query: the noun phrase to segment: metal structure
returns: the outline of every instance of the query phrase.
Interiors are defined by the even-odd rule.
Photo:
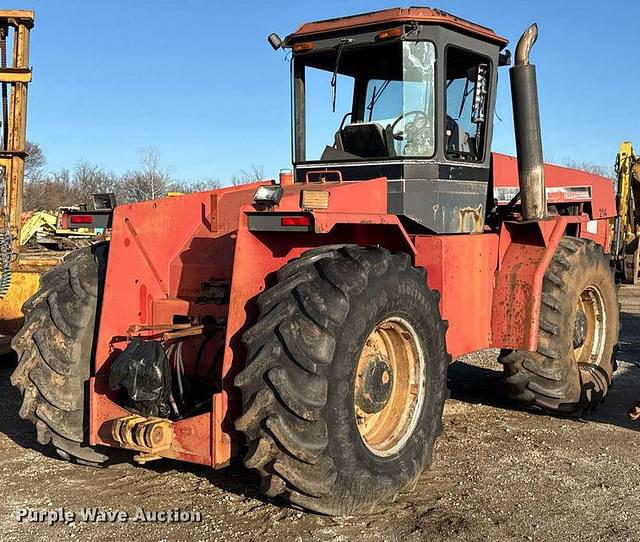
[[[2,86],[3,129],[2,148],[0,152],[0,165],[3,169],[6,182],[6,215],[1,226],[10,231],[12,238],[12,248],[16,254],[19,250],[19,233],[21,221],[26,138],[27,106],[27,86],[31,79],[31,70],[29,64],[29,36],[34,20],[34,13],[30,11],[0,11],[0,54],[2,58],[2,64],[0,68],[0,82]],[[7,65],[7,45],[11,39],[13,43],[10,63]]]
[[[636,203],[640,197],[640,160],[634,152],[631,142],[622,142],[615,163],[615,172],[617,176],[617,199],[618,215],[612,223],[613,232],[612,239],[612,255],[621,279],[625,282],[637,285],[640,281],[640,252],[639,248],[640,222],[640,212]]]
[[[24,169],[26,156],[27,90],[32,77],[29,62],[29,52],[30,32],[34,24],[34,12],[29,10],[1,10],[0,15],[0,82],[2,102],[1,107],[0,169],[2,173],[2,199],[0,206],[0,349],[3,353],[8,347],[11,336],[20,326],[23,320],[21,306],[38,288],[40,275],[57,264],[61,258],[47,255],[28,256],[21,253],[20,238],[23,204]]]
[[[490,153],[498,67],[510,64],[505,40],[491,30],[435,9],[409,7],[305,24],[284,40],[271,34],[269,43],[292,51],[294,156],[293,171],[282,185],[269,181],[117,207],[113,213],[111,242],[77,252],[49,275],[38,294],[25,304],[26,324],[13,342],[21,361],[11,380],[25,395],[21,415],[35,422],[40,443],[51,443],[62,457],[93,463],[106,461],[108,447],[131,449],[140,463],[168,457],[221,469],[242,452],[246,466],[258,470],[264,491],[320,513],[338,514],[367,510],[414,482],[430,461],[446,394],[446,370],[452,358],[483,348],[501,348],[507,394],[524,407],[575,415],[598,404],[610,385],[618,333],[618,306],[614,281],[603,247],[608,246],[608,221],[617,215],[612,187],[607,179],[542,163],[535,69],[527,60],[537,32],[532,26],[521,39],[512,78],[518,159]],[[324,74],[334,97],[320,116],[311,115],[312,74]],[[312,122],[344,103],[346,108],[317,156],[310,155],[320,126]],[[352,88],[347,102],[338,102],[343,88]]]

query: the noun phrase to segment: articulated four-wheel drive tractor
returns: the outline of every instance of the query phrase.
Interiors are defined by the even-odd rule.
[[[165,457],[222,469],[237,457],[260,474],[262,491],[310,510],[332,515],[364,511],[412,484],[431,461],[447,391],[447,369],[451,359],[479,349],[500,348],[506,393],[523,407],[572,416],[596,405],[607,392],[615,365],[619,304],[607,255],[608,220],[616,214],[613,188],[606,179],[569,169],[543,165],[535,70],[528,60],[538,27],[530,27],[519,41],[510,73],[518,159],[490,153],[498,71],[512,62],[506,41],[489,29],[431,8],[395,9],[305,24],[284,40],[272,33],[270,43],[291,52],[293,109],[293,170],[278,183],[269,181],[117,207],[113,213],[111,241],[74,252],[42,278],[41,289],[24,305],[25,325],[12,343],[20,358],[12,380],[24,396],[20,416],[34,422],[39,443],[51,443],[62,458],[92,465],[106,463],[113,448],[130,450],[140,464]],[[336,108],[342,117],[325,140],[319,135]]]

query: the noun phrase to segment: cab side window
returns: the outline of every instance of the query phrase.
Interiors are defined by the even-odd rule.
[[[444,139],[445,143],[445,153],[448,159],[459,161],[480,161],[484,159],[488,102],[489,61],[481,56],[465,50],[449,46],[446,53],[446,71],[447,75],[446,96],[446,115]]]

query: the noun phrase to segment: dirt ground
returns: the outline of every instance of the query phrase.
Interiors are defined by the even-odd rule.
[[[497,390],[500,371],[494,351],[475,354],[450,367],[451,398],[445,408],[444,433],[438,441],[433,469],[424,473],[414,491],[380,507],[378,512],[367,516],[330,518],[300,512],[257,496],[254,476],[236,467],[218,472],[168,461],[140,467],[125,463],[100,470],[66,464],[38,445],[31,425],[18,418],[19,396],[9,384],[10,367],[0,368],[0,540],[21,541],[44,539],[110,540],[320,540],[324,541],[511,540],[640,540],[640,437],[637,426],[626,419],[626,409],[640,394],[640,288],[622,287],[623,323],[619,369],[607,400],[596,413],[583,420],[560,419],[515,411]],[[22,508],[52,512],[60,507],[77,514],[82,508],[95,507],[102,511],[126,511],[133,517],[138,507],[151,511],[174,509],[201,512],[201,523],[84,522],[77,516],[74,522],[52,524],[16,521],[16,511]]]

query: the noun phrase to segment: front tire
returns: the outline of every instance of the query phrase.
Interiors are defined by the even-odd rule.
[[[69,253],[63,262],[42,276],[40,289],[22,306],[26,321],[12,341],[12,347],[18,355],[18,365],[10,380],[22,393],[23,401],[19,414],[21,418],[30,420],[35,426],[38,442],[43,445],[52,444],[58,455],[63,459],[89,465],[98,465],[108,460],[107,456],[87,446],[88,436],[88,405],[86,401],[93,352],[97,313],[102,292],[108,246],[104,242]]]
[[[500,361],[504,364],[505,386],[508,396],[523,406],[538,408],[546,411],[575,415],[596,407],[608,392],[615,366],[615,358],[619,329],[619,308],[613,271],[601,247],[592,241],[579,238],[563,237],[545,275],[543,284],[538,347],[537,352],[502,350]]]
[[[431,460],[435,438],[439,432],[446,389],[446,374],[449,361],[445,346],[445,326],[439,314],[437,295],[427,288],[424,270],[412,267],[408,254],[391,254],[384,248],[347,246],[314,248],[279,270],[277,283],[259,297],[260,318],[242,337],[248,349],[248,366],[235,378],[243,398],[243,412],[235,427],[245,435],[249,446],[244,465],[257,470],[262,479],[262,489],[269,497],[278,495],[311,511],[335,515],[369,511],[381,500],[388,499],[414,482]]]

